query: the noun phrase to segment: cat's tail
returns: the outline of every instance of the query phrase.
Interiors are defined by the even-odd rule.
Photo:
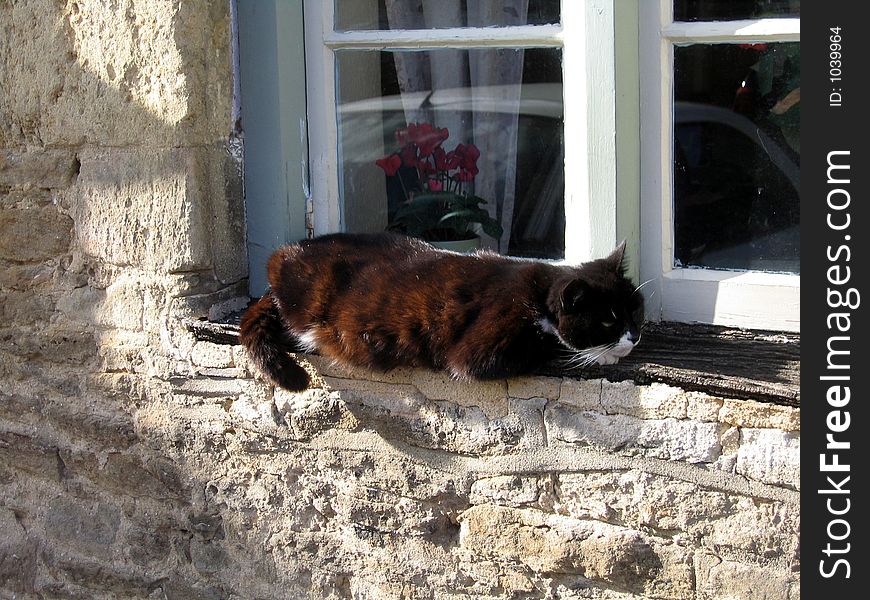
[[[246,348],[249,356],[258,369],[275,384],[290,391],[301,391],[306,389],[310,382],[309,374],[288,353],[288,349],[293,346],[282,323],[270,291],[244,313],[240,325],[240,341]]]

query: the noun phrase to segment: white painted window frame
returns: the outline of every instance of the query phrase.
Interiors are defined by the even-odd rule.
[[[800,331],[800,275],[795,275],[675,268],[673,258],[673,46],[695,43],[736,43],[791,42],[800,40],[800,19],[794,18],[747,20],[720,22],[673,22],[673,0],[640,1],[641,177],[641,279],[650,283],[645,286],[648,319],[711,323],[720,325],[772,330]]]
[[[334,31],[334,7],[331,1],[304,2],[309,138],[310,194],[313,235],[343,230],[342,210],[339,199],[339,168],[337,150],[335,51],[342,49],[386,50],[494,47],[558,47],[563,51],[563,70],[565,162],[566,262],[575,263],[606,255],[626,236],[624,231],[636,229],[636,219],[626,219],[627,224],[617,223],[616,75],[614,30],[615,0],[563,1],[561,24],[496,28],[459,28],[406,31]],[[637,255],[637,238],[629,239],[629,251]],[[637,199],[629,199],[627,214],[637,207]]]

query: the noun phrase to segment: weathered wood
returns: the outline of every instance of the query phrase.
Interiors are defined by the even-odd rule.
[[[631,355],[621,360],[617,365],[566,370],[554,365],[542,371],[542,375],[582,378],[605,378],[611,381],[631,380],[641,384],[659,382],[719,396],[750,399],[794,406],[800,404],[800,337],[796,334],[750,331],[715,326],[673,323],[649,323],[645,327],[641,341]],[[238,314],[222,323],[187,319],[183,324],[200,340],[223,344],[238,344]]]
[[[184,319],[183,324],[194,336],[197,340],[210,342],[220,344],[234,345],[239,343],[239,327],[237,323],[229,322],[215,322],[203,320]]]
[[[750,331],[715,326],[672,323],[651,323],[646,326],[641,341],[633,353],[614,366],[586,368],[581,377],[604,377],[610,380],[633,380],[639,383],[662,382],[688,389],[722,396],[751,399],[798,406],[800,399],[800,337],[796,334]]]

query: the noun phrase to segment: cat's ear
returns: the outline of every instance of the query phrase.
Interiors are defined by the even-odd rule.
[[[624,273],[626,268],[624,263],[626,246],[626,240],[623,240],[615,249],[613,252],[604,259],[606,265],[613,271]]]
[[[569,313],[577,312],[579,306],[585,294],[588,289],[588,285],[581,279],[575,279],[568,282],[564,287],[561,292],[560,298],[562,311]]]

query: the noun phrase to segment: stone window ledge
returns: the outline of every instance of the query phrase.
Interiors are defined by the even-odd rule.
[[[646,324],[640,344],[630,356],[611,366],[561,370],[555,367],[542,370],[538,375],[582,379],[606,379],[612,381],[632,381],[638,384],[663,383],[716,396],[752,400],[796,407],[800,404],[799,378],[800,374],[800,335],[788,333],[750,331],[717,326],[665,322]],[[240,314],[235,314],[220,322],[185,319],[184,324],[197,340],[221,344],[237,345]]]

